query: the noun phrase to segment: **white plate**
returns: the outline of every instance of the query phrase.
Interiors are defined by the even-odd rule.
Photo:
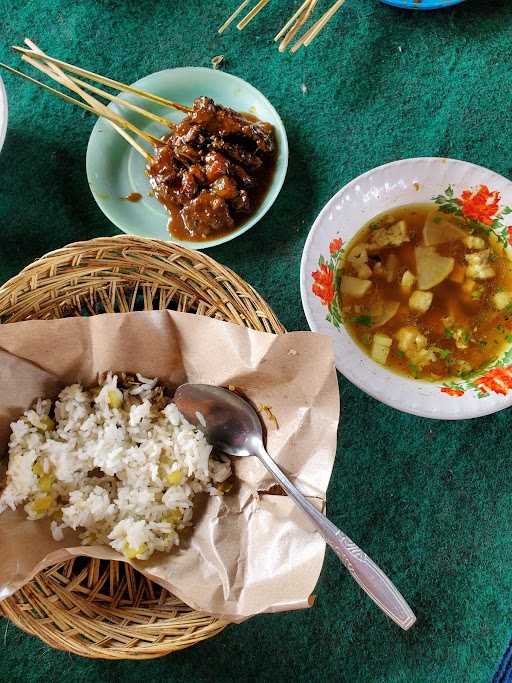
[[[327,293],[334,263],[342,256],[333,240],[342,239],[344,246],[374,216],[402,205],[432,201],[433,197],[444,193],[448,186],[452,186],[456,198],[465,190],[476,191],[482,185],[500,193],[499,212],[512,205],[512,182],[488,169],[465,162],[441,158],[416,158],[398,161],[382,166],[360,176],[341,189],[327,204],[316,219],[305,244],[301,265],[301,293],[303,306],[310,329],[331,336],[335,347],[336,366],[349,380],[371,396],[399,410],[425,417],[440,419],[466,419],[490,414],[512,405],[512,345],[492,367],[468,381],[444,385],[405,378],[391,372],[373,361],[359,349],[342,324],[337,326],[327,319],[331,308],[312,292],[313,272],[323,271]],[[505,241],[509,238],[508,228],[512,223],[512,215],[506,213],[501,218],[500,231]],[[321,258],[325,259],[323,266],[318,265]],[[336,253],[330,253],[330,244]]]
[[[1,78],[0,79],[0,150],[2,149],[5,139],[7,127],[8,117],[8,110],[7,97],[5,87]]]
[[[231,233],[222,237],[199,242],[178,240],[171,237],[167,229],[169,217],[164,207],[154,198],[148,195],[150,187],[145,171],[146,161],[110,125],[105,119],[98,119],[91,134],[87,151],[87,177],[94,198],[105,215],[124,232],[145,237],[169,240],[192,249],[202,249],[222,244],[244,233],[257,223],[270,208],[280,192],[286,175],[288,162],[288,145],[285,128],[277,112],[268,100],[253,86],[239,78],[219,70],[197,67],[184,67],[157,72],[143,78],[132,85],[138,88],[190,106],[194,99],[203,95],[213,98],[216,102],[242,112],[248,112],[274,125],[278,151],[274,175],[269,189],[257,211],[243,224]],[[166,130],[158,124],[112,102],[110,107],[150,134],[160,137]],[[122,93],[121,97],[176,122],[182,118],[183,114],[141,98],[133,94]],[[123,198],[132,193],[138,193],[143,196],[139,202],[132,203]]]

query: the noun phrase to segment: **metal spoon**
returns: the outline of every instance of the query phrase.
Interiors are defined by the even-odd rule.
[[[416,622],[416,617],[402,596],[389,579],[367,555],[308,501],[283,473],[264,448],[260,418],[251,405],[234,392],[214,386],[198,384],[184,384],[177,389],[174,400],[178,408],[188,421],[204,432],[209,443],[229,455],[239,457],[256,456],[308,517],[349,571],[354,579],[382,610],[386,614],[406,631]]]

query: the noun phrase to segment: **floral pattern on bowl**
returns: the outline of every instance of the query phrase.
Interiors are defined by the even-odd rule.
[[[312,273],[312,291],[322,302],[328,309],[327,320],[338,328],[343,324],[343,319],[336,293],[339,284],[338,279],[339,266],[343,258],[344,249],[342,238],[334,238],[329,245],[329,255],[326,259],[321,255],[318,262],[318,270]]]
[[[459,197],[455,197],[453,188],[450,184],[443,195],[432,198],[443,212],[465,218],[470,227],[475,227],[488,231],[493,231],[499,241],[505,248],[512,245],[512,226],[506,226],[504,222],[506,216],[512,213],[512,208],[508,206],[500,206],[501,197],[500,192],[495,190],[491,192],[486,185],[482,185],[476,190],[465,189]]]
[[[301,272],[301,293],[306,316],[312,329],[330,335],[334,342],[337,368],[357,385],[372,396],[398,409],[418,415],[443,419],[461,419],[488,414],[512,404],[512,320],[511,325],[510,347],[484,370],[463,379],[438,383],[411,379],[398,375],[374,362],[361,351],[345,329],[337,292],[345,246],[369,219],[396,206],[431,201],[437,203],[442,211],[466,219],[471,226],[493,233],[504,248],[512,246],[512,226],[506,223],[512,212],[512,184],[504,178],[486,169],[465,162],[432,158],[421,158],[395,162],[379,168],[355,179],[330,200],[315,222],[304,248]],[[459,399],[456,407],[452,402],[454,398]],[[359,209],[354,199],[361,201]],[[343,211],[344,216],[335,217]]]

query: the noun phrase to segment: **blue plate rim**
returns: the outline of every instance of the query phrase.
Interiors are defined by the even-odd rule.
[[[414,2],[414,0],[382,0],[380,1],[390,6],[396,7],[400,9],[417,10],[421,10],[426,11],[451,7],[466,1],[464,0],[422,0],[419,2]]]

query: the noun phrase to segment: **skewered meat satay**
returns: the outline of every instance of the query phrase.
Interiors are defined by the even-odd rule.
[[[206,96],[195,100],[192,112],[186,116],[155,151],[155,159],[146,167],[154,194],[170,213],[169,229],[172,235],[181,239],[203,240],[232,231],[248,218],[259,206],[271,182],[275,166],[276,146],[273,127],[227,108],[219,106]]]

